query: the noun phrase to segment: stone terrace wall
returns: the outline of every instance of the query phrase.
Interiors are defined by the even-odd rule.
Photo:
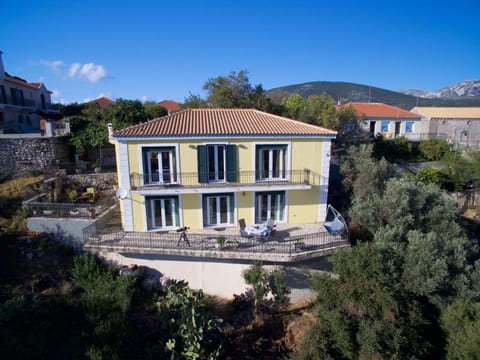
[[[70,162],[69,156],[70,154],[70,147],[63,139],[55,137],[30,137],[19,135],[18,136],[0,137],[0,176],[15,177],[24,175],[31,170],[40,170],[47,171],[53,169],[57,161],[60,162]]]

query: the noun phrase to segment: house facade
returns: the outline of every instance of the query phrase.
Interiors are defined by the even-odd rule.
[[[57,113],[58,111],[52,108],[50,93],[43,83],[30,83],[18,77],[12,76],[5,72],[2,57],[2,53],[0,50],[0,131],[17,133],[28,132],[41,132],[41,121],[49,113]]]
[[[421,140],[424,132],[421,117],[417,114],[396,107],[381,103],[373,103],[351,102],[341,106],[350,106],[354,108],[357,114],[361,119],[361,128],[373,136],[381,135],[387,139],[392,139],[398,137],[403,136],[410,140]]]
[[[451,143],[466,147],[475,146],[480,146],[480,107],[414,107],[411,111],[421,116],[427,132],[430,135],[429,138],[441,138]]]
[[[169,230],[185,227],[197,229],[235,227],[242,218],[248,224],[262,224],[273,218],[275,223],[296,224],[316,223],[326,220],[331,141],[336,138],[336,132],[301,122],[251,109],[189,109],[113,132],[110,127],[110,140],[116,148],[119,185],[118,196],[120,200],[124,231],[144,232]]]

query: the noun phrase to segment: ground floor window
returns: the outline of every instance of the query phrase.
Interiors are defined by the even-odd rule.
[[[285,221],[285,192],[280,191],[278,192],[260,192],[256,193],[255,198],[255,223],[263,223],[268,221],[268,219],[272,219],[277,222],[281,222]]]
[[[382,121],[381,124],[381,132],[384,133],[389,131],[389,121]]]
[[[226,194],[204,194],[202,199],[203,221],[205,227],[211,226],[224,225],[229,225],[234,224],[234,197],[232,193],[228,193]]]
[[[147,197],[145,203],[146,203],[147,227],[150,230],[154,229],[173,228],[180,226],[179,215],[179,204],[178,197],[174,196],[169,197],[166,196],[162,197]]]
[[[414,131],[413,130],[414,122],[408,121],[407,121],[405,125],[405,131],[406,133],[410,133]]]

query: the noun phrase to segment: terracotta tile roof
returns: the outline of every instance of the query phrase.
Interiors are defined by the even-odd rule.
[[[100,97],[100,98],[87,102],[90,103],[95,103],[99,105],[101,107],[105,107],[110,105],[114,103],[114,101],[108,98],[104,97]]]
[[[189,109],[120,130],[114,132],[113,137],[203,137],[226,136],[250,136],[254,137],[269,136],[307,136],[320,137],[324,136],[335,137],[337,132],[331,130],[252,109]]]
[[[165,100],[160,102],[157,104],[163,107],[169,111],[179,111],[181,110],[180,105],[178,102],[171,100]]]
[[[41,85],[41,83],[29,83],[25,81],[18,78],[9,76],[5,76],[5,80],[16,84],[33,88],[38,89]]]
[[[480,107],[415,107],[411,111],[430,118],[455,119],[480,119]]]
[[[351,105],[356,111],[359,116],[365,116],[369,118],[374,117],[404,118],[415,118],[420,119],[419,115],[396,107],[381,103],[368,103],[356,102],[353,102],[342,105],[342,107]]]

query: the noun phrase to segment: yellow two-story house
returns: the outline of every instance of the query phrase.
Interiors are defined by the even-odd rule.
[[[276,224],[305,224],[321,222],[326,219],[331,141],[337,136],[334,131],[252,109],[188,109],[167,116],[115,131],[110,127],[110,140],[116,147],[120,202],[124,231],[144,232],[177,229],[185,226],[193,229],[237,227],[242,218],[248,224],[261,224],[273,219]]]

